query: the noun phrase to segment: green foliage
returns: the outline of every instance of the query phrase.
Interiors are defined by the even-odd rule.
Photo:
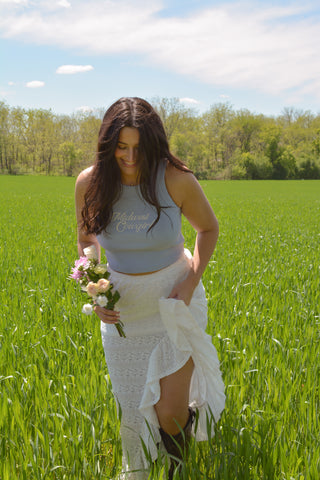
[[[87,115],[65,116],[53,114],[50,110],[35,109],[9,108],[5,103],[0,103],[0,173],[19,174],[74,175],[87,166],[91,164],[94,158],[100,121],[99,116]]]
[[[234,111],[228,103],[213,104],[205,114],[198,115],[195,109],[187,108],[176,98],[157,98],[150,99],[162,119],[172,152],[184,161],[199,179],[269,179],[320,178],[320,116],[286,107],[278,118],[254,114],[245,109]],[[99,111],[90,114],[64,115],[56,115],[46,110],[12,108],[0,101],[0,174],[38,174],[74,176],[94,162],[98,133],[103,112]]]
[[[81,150],[76,148],[75,144],[72,142],[63,142],[59,148],[59,153],[62,159],[63,163],[63,170],[65,175],[69,176],[73,176],[73,174],[80,163],[82,155]]]
[[[316,179],[320,177],[320,161],[316,162],[315,160],[307,159],[303,161],[302,161],[300,165],[299,172],[299,177],[306,179]]]
[[[231,171],[231,178],[237,180],[242,179],[246,179],[247,177],[247,172],[245,166],[237,163],[233,165]]]
[[[216,251],[203,277],[209,305],[208,330],[219,353],[227,395],[226,408],[210,443],[192,444],[190,461],[181,478],[217,480],[243,479],[250,480],[312,480],[318,478],[320,465],[319,384],[319,306],[320,302],[319,249],[320,202],[318,181],[220,182],[203,181],[202,185],[219,219],[220,236]],[[81,314],[82,296],[66,278],[77,255],[74,210],[74,180],[70,178],[1,176],[0,181],[0,199],[2,206],[0,243],[0,479],[94,480],[115,478],[121,467],[121,448],[117,412],[101,342],[99,321],[96,316],[88,317]],[[193,249],[195,233],[184,220],[183,227],[187,248]],[[153,480],[163,478],[164,466],[156,465]]]

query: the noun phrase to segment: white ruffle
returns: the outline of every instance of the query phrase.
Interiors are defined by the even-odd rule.
[[[159,425],[154,406],[160,398],[160,379],[177,371],[192,357],[195,366],[190,387],[189,406],[199,410],[199,416],[196,431],[192,431],[197,441],[203,441],[208,439],[208,418],[214,417],[215,423],[219,420],[225,404],[224,384],[222,380],[217,353],[210,336],[200,327],[198,322],[206,313],[206,307],[200,299],[195,297],[187,307],[184,302],[179,300],[163,298],[159,300],[160,315],[167,332],[170,341],[175,348],[176,361],[174,370],[171,363],[164,373],[163,362],[165,358],[172,358],[172,354],[167,356],[166,337],[153,351],[150,357],[146,383],[139,409],[146,421],[141,433],[141,438],[147,446],[152,456],[156,455],[155,442],[161,441],[158,432]],[[211,423],[212,430],[210,434],[214,436],[214,422]],[[153,436],[150,435],[150,424],[156,428],[152,430]],[[199,284],[198,288],[203,287]]]

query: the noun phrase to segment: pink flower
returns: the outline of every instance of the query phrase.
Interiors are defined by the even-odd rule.
[[[98,280],[97,285],[96,283],[99,292],[101,293],[105,293],[110,287],[110,282],[106,279],[102,278]]]
[[[75,268],[83,267],[84,270],[87,266],[88,262],[88,258],[84,256],[81,257],[77,260],[75,262]]]
[[[96,283],[90,282],[89,282],[86,289],[88,295],[92,297],[96,297],[98,293],[98,287]]]
[[[85,270],[89,264],[88,263],[88,259],[85,257],[80,257],[79,259],[75,261],[75,265],[72,269],[72,273],[71,273],[70,277],[78,282],[83,278],[85,274]]]
[[[84,274],[83,272],[79,270],[75,267],[73,268],[72,269],[72,275],[71,273],[70,278],[77,280],[75,281],[80,281]]]

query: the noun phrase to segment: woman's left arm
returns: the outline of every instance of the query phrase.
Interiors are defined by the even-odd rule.
[[[189,306],[194,290],[197,286],[215,248],[219,233],[219,227],[217,219],[198,181],[191,173],[177,172],[167,176],[168,180],[167,183],[168,189],[174,200],[181,208],[182,212],[197,233],[193,256],[193,260],[188,274],[185,280],[174,287],[168,297],[182,300]]]

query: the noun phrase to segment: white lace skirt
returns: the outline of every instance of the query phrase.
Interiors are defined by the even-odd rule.
[[[189,405],[199,410],[199,418],[194,435],[198,441],[207,440],[207,415],[218,421],[225,404],[224,386],[221,375],[217,353],[210,336],[205,333],[207,321],[207,306],[204,288],[201,281],[195,290],[190,305],[186,306],[183,301],[167,298],[175,284],[182,280],[186,276],[191,255],[187,250],[184,255],[176,262],[168,267],[152,274],[137,276],[126,275],[110,270],[111,275],[110,279],[121,296],[117,306],[124,325],[126,338],[119,337],[115,326],[101,322],[102,342],[114,394],[121,408],[121,425],[120,430],[123,452],[123,471],[122,478],[133,480],[141,480],[148,477],[149,466],[142,446],[143,442],[149,452],[152,460],[156,459],[158,451],[157,444],[161,444],[158,419],[154,407],[160,398],[160,379],[179,370],[192,355],[195,366],[190,385]]]

